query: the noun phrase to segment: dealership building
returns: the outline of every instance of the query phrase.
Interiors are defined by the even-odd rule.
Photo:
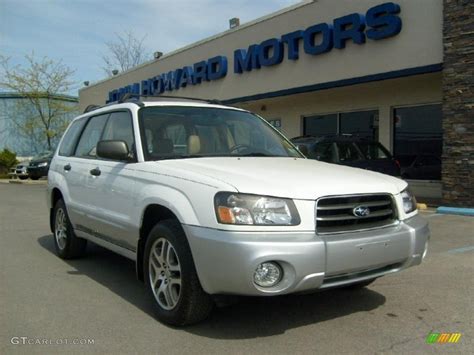
[[[316,0],[302,2],[251,22],[236,26],[224,32],[164,55],[128,71],[83,88],[79,91],[79,104],[82,111],[89,105],[116,101],[125,93],[148,95],[169,95],[217,100],[258,113],[283,132],[286,136],[352,134],[380,141],[400,162],[407,179],[417,195],[442,200],[445,205],[474,207],[474,2],[467,0],[399,0],[390,3],[379,0]]]

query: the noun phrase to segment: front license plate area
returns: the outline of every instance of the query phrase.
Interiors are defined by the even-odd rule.
[[[387,237],[381,236],[368,238],[352,239],[347,239],[339,237],[336,239],[328,237],[326,241],[327,255],[326,276],[369,269],[400,262],[409,256],[410,244],[410,240],[409,236],[399,235]]]

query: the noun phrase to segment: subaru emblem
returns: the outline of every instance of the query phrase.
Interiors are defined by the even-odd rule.
[[[359,217],[366,217],[370,215],[370,210],[368,207],[364,206],[358,206],[354,208],[353,211],[352,210],[354,216]]]

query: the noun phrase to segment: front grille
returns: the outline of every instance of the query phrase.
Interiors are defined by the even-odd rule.
[[[349,231],[355,231],[365,229],[377,228],[392,224],[396,221],[396,209],[391,195],[385,194],[378,194],[376,195],[363,195],[333,196],[320,198],[317,202],[316,207],[316,229],[318,234],[331,233],[339,233]],[[359,216],[353,211],[358,207],[368,208],[370,214],[363,216]]]

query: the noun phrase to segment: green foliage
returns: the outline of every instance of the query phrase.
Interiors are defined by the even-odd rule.
[[[0,167],[2,167],[7,170],[13,167],[17,164],[18,164],[18,160],[16,158],[16,154],[8,149],[5,148],[4,150],[0,152]]]
[[[9,119],[18,132],[24,137],[29,138],[32,143],[43,142],[46,149],[53,150],[55,139],[61,136],[70,118],[77,111],[77,102],[68,100],[67,95],[75,84],[72,80],[74,71],[59,61],[55,61],[45,57],[37,60],[33,54],[25,56],[25,64],[13,66],[9,64],[9,58],[0,55],[0,87],[17,94],[24,99],[18,100],[13,112],[9,114]]]

